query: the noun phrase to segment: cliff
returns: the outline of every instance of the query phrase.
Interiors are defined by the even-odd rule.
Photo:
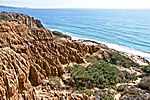
[[[38,26],[35,22],[34,20],[28,21],[29,17],[25,15],[21,14],[11,13],[1,13],[1,15],[9,16],[10,20],[0,20],[0,43],[1,49],[0,47],[1,57],[0,61],[1,63],[1,68],[0,72],[1,82],[0,88],[1,94],[1,98],[6,99],[19,99],[23,98],[22,95],[30,95],[29,97],[27,96],[28,99],[32,97],[32,94],[27,90],[33,89],[32,86],[36,86],[44,84],[44,80],[50,76],[59,76],[64,73],[63,69],[62,64],[66,64],[71,62],[84,63],[83,57],[86,53],[90,52],[91,53],[95,52],[99,49],[93,47],[87,46],[83,44],[81,44],[75,41],[59,39],[56,39],[50,30],[43,28],[37,28]],[[20,20],[14,20],[15,18],[18,19],[22,19]],[[18,15],[20,17],[15,17]]]
[[[55,33],[43,27],[40,21],[31,17],[27,15],[15,13],[10,13],[2,12],[0,15],[0,74],[0,100],[19,100],[23,99],[28,100],[40,100],[44,99],[48,100],[55,99],[55,100],[59,99],[63,100],[80,99],[84,100],[91,99],[96,99],[95,95],[89,96],[84,93],[78,93],[74,92],[74,84],[77,79],[72,77],[70,71],[67,69],[76,64],[84,65],[88,66],[88,62],[85,58],[87,54],[93,56],[110,63],[112,59],[104,60],[107,58],[113,58],[112,55],[113,53],[117,53],[117,51],[107,48],[107,46],[89,41],[75,40],[67,39],[66,37],[62,38],[64,36],[57,36],[52,33]],[[128,63],[132,67],[141,67],[133,58],[122,53],[121,52],[122,57],[130,59]],[[143,58],[138,57],[134,57],[139,59],[148,66],[149,62]],[[120,64],[119,60],[114,64],[120,66],[125,66]]]
[[[8,12],[10,13],[5,12],[1,12],[3,13],[0,13],[0,17],[1,15],[0,19],[5,20],[18,20],[22,22],[24,24],[26,24],[30,29],[30,27],[33,28],[31,27],[38,28],[44,28],[42,24],[41,25],[41,21],[29,16],[24,14],[14,13]]]

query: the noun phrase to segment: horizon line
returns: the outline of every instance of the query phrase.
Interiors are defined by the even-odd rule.
[[[68,7],[32,7],[22,6],[18,6],[4,5],[0,5],[0,6],[9,7],[16,8],[20,8],[33,9],[113,9],[118,10],[116,9],[120,10],[118,9],[125,10],[146,10],[150,9],[150,8],[104,8],[106,7],[100,8],[95,8],[93,7],[89,8],[91,7],[87,8],[89,7],[80,8],[72,7],[74,8]]]

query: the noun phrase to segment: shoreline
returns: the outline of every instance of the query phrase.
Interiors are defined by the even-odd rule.
[[[149,53],[142,51],[134,49],[124,46],[116,44],[104,42],[92,39],[89,38],[77,37],[77,35],[75,36],[68,32],[63,31],[58,29],[53,29],[46,27],[50,30],[53,31],[57,31],[67,35],[71,36],[72,40],[87,40],[96,42],[102,44],[106,45],[108,48],[116,50],[120,52],[123,52],[137,56],[140,56],[144,58],[149,61],[150,61],[150,53]]]

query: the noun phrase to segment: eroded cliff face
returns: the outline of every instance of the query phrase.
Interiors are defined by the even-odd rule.
[[[9,99],[11,100],[22,99],[35,99],[35,91],[34,87],[45,84],[45,80],[46,80],[51,76],[61,76],[64,72],[63,66],[61,65],[67,64],[72,62],[81,63],[85,63],[84,58],[85,54],[89,53],[91,54],[98,51],[100,49],[99,48],[92,46],[88,46],[77,41],[74,41],[61,38],[56,38],[52,33],[50,30],[43,28],[35,28],[39,26],[36,26],[32,27],[28,24],[19,20],[0,20],[0,75],[0,98],[1,100],[5,100]],[[9,13],[8,16],[11,15],[11,18],[14,18],[13,14]],[[17,17],[24,19],[22,17]],[[21,16],[25,16],[23,15],[18,15]]]
[[[4,12],[0,13],[0,19],[3,20],[18,20],[25,24],[29,27],[36,28],[44,28],[44,27],[41,23],[41,21],[29,16],[25,14],[21,14],[12,12]]]

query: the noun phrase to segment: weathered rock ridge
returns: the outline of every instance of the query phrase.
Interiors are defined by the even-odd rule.
[[[45,84],[45,80],[49,78],[51,76],[61,76],[64,72],[63,66],[61,65],[67,64],[73,62],[80,63],[84,63],[84,55],[88,53],[92,54],[92,53],[96,52],[100,49],[99,48],[92,46],[88,46],[77,41],[75,41],[64,39],[56,38],[50,30],[43,28],[39,28],[39,26],[32,20],[25,21],[23,17],[28,17],[28,16],[20,14],[16,16],[12,13],[0,13],[5,15],[13,19],[18,19],[16,20],[0,20],[0,75],[0,99],[2,100],[6,100],[11,99],[9,100],[26,99],[35,99],[35,92],[33,87],[34,87]]]
[[[29,27],[36,28],[44,28],[44,27],[41,23],[41,21],[29,16],[25,14],[22,14],[10,12],[3,12],[1,13],[0,14],[0,20],[18,20],[25,24]]]

